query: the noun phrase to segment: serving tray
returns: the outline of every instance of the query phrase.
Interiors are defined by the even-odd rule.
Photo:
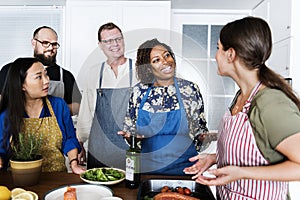
[[[144,197],[153,198],[156,194],[160,193],[161,188],[165,187],[163,186],[168,186],[172,188],[181,187],[186,187],[190,189],[192,193],[191,196],[192,196],[201,200],[215,200],[214,196],[211,191],[209,187],[198,183],[192,180],[178,180],[158,179],[148,179],[146,180],[145,180],[140,184],[138,193],[137,200],[141,200],[148,199]]]

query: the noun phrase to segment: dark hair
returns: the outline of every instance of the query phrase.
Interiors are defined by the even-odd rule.
[[[121,29],[116,25],[114,23],[110,22],[105,24],[104,24],[99,28],[98,33],[98,41],[101,42],[101,34],[103,30],[111,30],[115,28],[117,28],[120,32],[123,37],[123,35]]]
[[[40,61],[36,58],[30,57],[25,58],[19,58],[14,61],[11,65],[8,72],[7,76],[1,96],[0,107],[0,113],[7,111],[5,118],[4,127],[4,131],[3,144],[6,148],[6,141],[11,135],[13,142],[17,142],[18,138],[18,134],[19,134],[23,126],[23,119],[25,111],[25,95],[22,87],[26,77],[28,69],[35,63]]]
[[[40,27],[39,27],[35,30],[33,34],[33,38],[35,38],[38,34],[40,30],[44,29],[48,29],[52,30],[55,34],[57,36],[58,36],[56,32],[53,28],[46,26],[42,26]]]
[[[276,73],[274,71],[267,67],[265,63],[270,56],[272,49],[272,42],[271,31],[269,26],[267,22],[260,18],[254,17],[245,17],[245,18],[234,21],[227,24],[223,27],[220,33],[220,41],[223,46],[224,51],[228,50],[229,48],[233,48],[237,55],[246,66],[250,69],[259,69],[258,77],[261,82],[268,87],[280,90],[286,94],[298,107],[300,110],[300,102],[298,98],[293,91],[290,85],[285,81],[283,77]]]
[[[152,83],[154,79],[154,76],[151,69],[151,65],[150,54],[153,48],[157,46],[161,46],[165,48],[170,54],[174,60],[175,64],[176,64],[175,56],[170,46],[166,45],[166,44],[159,41],[155,38],[151,40],[148,40],[139,46],[137,53],[136,64],[135,62],[136,67],[137,77],[140,81],[141,83],[146,84]]]

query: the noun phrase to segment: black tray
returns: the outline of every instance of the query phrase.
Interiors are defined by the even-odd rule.
[[[178,186],[182,187],[186,187],[190,189],[192,191],[192,195],[191,196],[198,198],[202,200],[215,200],[214,196],[208,186],[202,185],[192,180],[178,180],[158,179],[147,179],[149,180],[145,180],[140,184],[138,193],[137,200],[144,200],[144,196],[152,197],[159,193],[162,187],[164,186],[168,186],[174,188],[178,187]]]

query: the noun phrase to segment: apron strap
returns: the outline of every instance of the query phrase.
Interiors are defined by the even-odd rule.
[[[101,89],[102,83],[103,73],[105,62],[103,62],[101,66],[100,75],[99,85],[99,89]]]
[[[129,58],[129,75],[130,89],[132,86],[132,59]],[[102,84],[103,74],[105,62],[103,62],[101,66],[100,75],[99,85],[99,89],[101,89]]]
[[[255,86],[250,95],[247,101],[251,102],[253,98],[256,94],[258,91],[261,85],[261,84],[260,80]]]
[[[244,107],[243,105],[243,109],[242,112],[247,113],[249,112],[251,104],[251,102],[253,98],[259,90],[260,87],[262,83],[260,81],[258,82],[257,83],[253,89],[250,95],[246,101]]]
[[[46,103],[50,113],[52,117],[55,117],[55,115],[51,104],[48,98],[46,98]]]
[[[180,107],[180,108],[184,108],[183,102],[182,101],[180,92],[178,84],[177,79],[178,78],[174,77],[174,84],[176,89],[176,93]],[[147,92],[143,98],[140,104],[140,109],[142,109],[150,92],[150,91],[153,87],[153,82],[150,87],[149,85]]]
[[[60,81],[63,81],[63,70],[61,66],[60,69]]]
[[[132,59],[129,58],[129,74],[130,78],[129,76],[130,82],[130,89],[132,86]]]

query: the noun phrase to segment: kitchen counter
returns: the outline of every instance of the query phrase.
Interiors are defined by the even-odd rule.
[[[84,182],[80,179],[79,175],[74,174],[70,173],[58,172],[51,173],[42,173],[40,179],[39,184],[34,186],[27,187],[23,187],[24,189],[34,191],[39,195],[39,199],[42,199],[46,192],[55,188],[72,184],[83,184]],[[118,196],[125,200],[136,200],[138,193],[138,189],[129,189],[125,187],[125,181],[115,185],[108,186],[113,192],[114,196]],[[14,188],[12,177],[10,172],[0,172],[0,185],[6,185],[10,190]],[[192,180],[187,176],[170,176],[148,175],[142,175],[142,180],[151,179],[164,179],[183,180],[183,179]]]

